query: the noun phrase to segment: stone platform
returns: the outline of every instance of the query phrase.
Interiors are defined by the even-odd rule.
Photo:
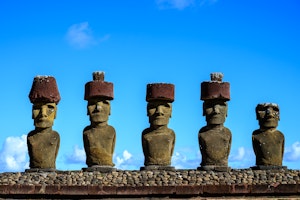
[[[106,173],[97,172],[71,171],[41,172],[32,172],[0,173],[0,198],[49,198],[62,199],[79,198],[83,199],[100,198],[107,198],[111,199],[118,198],[178,198],[225,197],[263,197],[268,197],[272,196],[290,198],[300,198],[300,170],[289,170],[285,169],[277,170],[262,170],[240,169],[227,172],[199,171],[200,170],[177,170],[173,171],[153,170],[134,171],[122,170],[118,170]]]

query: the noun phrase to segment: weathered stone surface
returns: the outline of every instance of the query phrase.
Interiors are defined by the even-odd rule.
[[[106,173],[116,171],[116,169],[110,166],[100,165],[92,165],[92,167],[84,168],[83,167],[83,171],[90,172],[98,171],[102,173]]]
[[[233,169],[229,172],[200,171],[196,170],[189,170],[185,170],[165,171],[164,170],[142,171],[134,171],[125,170],[127,171],[118,170],[107,173],[103,173],[96,171],[91,172],[75,171],[36,172],[29,173],[25,172],[9,173],[0,173],[0,185],[40,185],[44,184],[49,185],[68,185],[68,180],[72,179],[72,185],[80,185],[113,186],[121,186],[123,182],[118,182],[119,179],[126,181],[128,186],[134,186],[138,183],[145,186],[153,181],[156,183],[163,181],[167,185],[179,185],[177,184],[172,184],[183,180],[187,181],[187,185],[226,185],[239,184],[240,179],[246,179],[244,184],[251,185],[256,185],[267,184],[273,187],[284,182],[287,184],[300,184],[300,180],[295,178],[300,177],[300,170],[257,170],[245,169],[241,170]],[[90,180],[94,180],[93,184],[87,182]],[[131,182],[128,180],[134,180]]]
[[[145,158],[144,162],[145,166],[169,166],[171,163],[171,158],[174,150],[175,140],[175,134],[173,130],[168,128],[168,124],[172,114],[172,101],[174,101],[174,85],[168,84],[159,83],[157,84],[148,84],[147,87],[146,100],[148,101],[147,110],[147,115],[149,118],[150,127],[146,129],[142,132],[142,143],[143,151]]]
[[[261,104],[258,104],[256,108],[256,115],[259,122],[260,128],[252,132],[252,139],[253,149],[256,156],[256,162],[257,168],[261,169],[265,166],[272,168],[274,168],[282,166],[282,162],[284,150],[284,134],[275,128],[278,126],[279,116],[279,108],[277,104],[271,103],[265,103]]]
[[[175,140],[175,134],[173,130],[169,129],[163,129],[157,130],[147,129],[143,131],[142,135],[143,145],[143,149],[145,157],[145,165],[162,165],[162,166],[171,164],[171,158],[173,153]]]
[[[171,171],[175,171],[175,168],[173,166],[163,165],[148,165],[140,168],[142,169],[140,170],[158,170]]]
[[[43,132],[34,130],[29,133],[27,137],[27,141],[28,151],[30,159],[30,162],[29,167],[34,169],[35,168],[51,168],[55,169],[56,168],[55,163],[59,148],[60,142],[60,138],[59,134],[55,131],[49,130]]]
[[[228,166],[228,157],[230,152],[232,137],[231,131],[223,125],[227,116],[227,110],[228,110],[226,101],[230,99],[229,94],[229,82],[227,87],[223,88],[222,76],[219,73],[215,74],[214,73],[211,75],[212,79],[211,82],[203,82],[203,85],[220,85],[219,90],[214,90],[215,87],[206,86],[201,88],[201,97],[204,101],[203,106],[203,114],[206,118],[207,125],[201,128],[198,135],[198,139],[201,153],[202,157],[201,167],[197,168],[200,170],[229,171],[231,170]],[[222,97],[223,90],[225,94],[228,94],[225,99],[223,95]]]
[[[114,166],[112,159],[113,154],[115,145],[116,135],[115,129],[111,126],[107,125],[108,126],[94,128],[90,127],[90,126],[84,129],[83,138],[86,155],[87,155],[86,162],[89,167],[91,167],[94,165]]]
[[[59,93],[56,81],[54,77],[50,76],[36,76],[33,81],[33,83],[29,94],[29,98],[31,102],[31,103],[42,102],[49,102],[58,104],[61,98]]]
[[[251,188],[250,185],[249,185],[245,183],[243,184],[238,184],[232,185],[231,190],[232,193],[237,194],[249,194],[251,192]]]
[[[200,99],[202,100],[221,99],[225,101],[231,100],[230,99],[230,83],[228,82],[222,82],[223,74],[221,73],[212,73],[211,76],[211,81],[201,83],[201,95]]]
[[[55,165],[60,143],[60,138],[59,134],[55,131],[50,130],[48,131],[43,132],[34,130],[35,131],[32,131],[28,134],[27,139],[28,151],[30,159],[30,168],[51,168],[55,169],[57,165]]]
[[[54,169],[57,167],[55,165],[56,159],[60,145],[60,137],[58,132],[52,130],[53,123],[56,117],[57,105],[60,99],[60,97],[56,83],[55,78],[50,76],[38,76],[34,78],[32,87],[29,96],[30,100],[33,104],[32,111],[32,117],[34,121],[35,130],[31,131],[27,136],[27,142],[28,150],[30,161],[30,165],[29,165],[32,170],[47,169]]]
[[[225,127],[221,127],[217,126],[219,127],[214,127],[210,128],[206,127],[202,128],[199,132],[199,143],[201,144],[200,151],[201,149],[202,159],[201,166],[211,165],[214,166],[228,166],[228,157],[230,152],[231,138],[231,133],[229,129]]]
[[[163,100],[171,102],[175,101],[174,100],[174,98],[175,88],[173,84],[163,83],[153,83],[147,85],[146,100],[148,102],[152,101],[153,100]]]
[[[110,104],[110,100],[113,99],[113,87],[112,83],[104,82],[104,72],[94,72],[93,75],[94,80],[86,84],[85,89],[85,98],[88,102],[87,109],[91,124],[83,129],[83,138],[84,146],[86,154],[86,163],[89,168],[84,168],[84,170],[89,171],[93,170],[98,171],[109,171],[114,169],[108,168],[114,166],[112,159],[115,146],[116,136],[115,128],[107,124],[110,113],[111,108]]]
[[[222,163],[220,163],[216,165],[204,165],[203,163],[203,166],[197,168],[198,170],[213,171],[224,172],[228,172],[232,169],[226,165],[222,165]],[[223,156],[225,155],[221,155],[221,156],[219,154],[219,157],[224,157],[226,158],[227,155]],[[226,160],[224,161],[224,159],[220,159],[221,161],[226,162]],[[214,154],[217,155],[218,155],[218,153]],[[215,157],[214,159],[216,159]]]
[[[93,81],[87,82],[85,85],[85,91],[84,98],[85,100],[89,100],[90,98],[101,97],[105,98],[106,99],[112,100],[114,97],[113,87],[113,83],[104,81],[104,72],[94,72],[93,75]]]

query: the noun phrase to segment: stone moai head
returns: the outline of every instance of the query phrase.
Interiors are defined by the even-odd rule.
[[[167,126],[167,125],[172,114],[172,103],[174,100],[174,86],[173,84],[161,83],[153,83],[151,84],[147,84],[146,101],[148,102],[147,107],[147,115],[149,118],[149,122],[153,128],[157,128],[161,126]]]
[[[276,128],[278,125],[278,121],[280,120],[279,111],[279,107],[277,104],[273,103],[261,103],[256,106],[256,117],[259,122],[260,127],[261,129]]]
[[[230,99],[230,84],[227,82],[222,82],[223,74],[221,73],[211,73],[211,81],[207,82],[202,82],[201,85],[201,95],[200,99],[204,101],[203,106],[203,116],[207,116],[206,117],[207,124],[211,125],[222,124],[224,123],[227,116],[227,103]]]
[[[57,105],[60,100],[60,96],[56,82],[55,78],[51,76],[36,76],[33,81],[33,82],[29,96],[31,103],[33,103],[32,113],[32,117],[34,120],[34,126],[37,128],[43,128],[41,129],[52,127],[54,122],[55,117],[56,119]]]
[[[113,83],[104,81],[104,72],[94,72],[93,75],[93,81],[91,81],[85,84],[85,92],[84,99],[88,101],[87,109],[87,113],[90,117],[90,120],[92,124],[103,124],[101,123],[107,124],[108,119],[111,111],[110,102],[114,98],[113,91]]]

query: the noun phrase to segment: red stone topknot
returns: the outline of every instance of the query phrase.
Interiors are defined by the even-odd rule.
[[[50,103],[54,103],[58,104],[61,98],[59,93],[56,81],[54,77],[52,76],[36,76],[33,81],[33,83],[29,94],[29,98],[32,104],[33,103],[41,102]]]
[[[93,81],[87,82],[85,85],[85,90],[84,99],[87,100],[88,100],[95,97],[101,97],[111,100],[114,98],[113,87],[113,83],[104,81],[104,72],[93,72]]]
[[[173,84],[165,83],[154,83],[150,84],[147,84],[146,101],[149,102],[155,100],[165,100],[171,102],[175,101],[174,100],[174,86]]]
[[[230,86],[229,82],[222,82],[223,74],[221,73],[211,73],[211,81],[207,82],[202,82],[201,85],[201,95],[200,99],[203,100],[207,100],[218,99],[226,101],[229,101],[230,99]]]

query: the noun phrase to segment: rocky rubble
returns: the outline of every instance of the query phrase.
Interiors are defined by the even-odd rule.
[[[19,172],[13,173],[9,172],[0,174],[0,185],[49,185],[72,186],[117,186],[115,187],[129,186],[133,187],[140,186],[179,186],[216,185],[264,185],[293,184],[300,184],[300,170],[261,170],[241,169],[239,170],[232,170],[228,172],[201,171],[197,170],[187,170],[165,171],[158,170],[148,171],[137,171],[119,170],[107,173],[102,173],[97,171],[93,172],[73,171],[38,172]]]

